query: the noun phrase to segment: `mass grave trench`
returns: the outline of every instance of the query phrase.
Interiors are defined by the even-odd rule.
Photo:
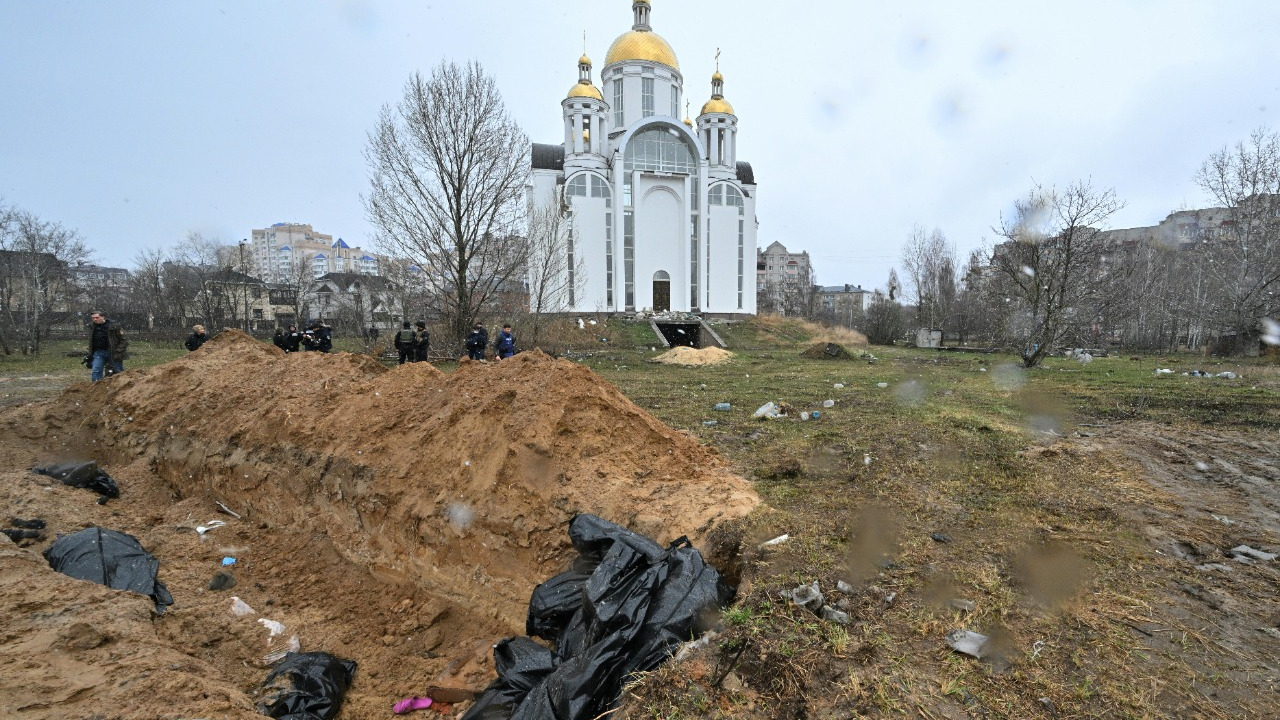
[[[75,386],[41,413],[48,419],[79,420],[79,432],[96,441],[105,465],[142,465],[167,485],[176,499],[201,497],[222,502],[249,520],[325,533],[342,558],[365,567],[382,580],[413,583],[452,602],[468,602],[479,591],[490,595],[495,618],[514,629],[522,627],[529,594],[539,581],[563,570],[573,553],[563,529],[576,513],[598,514],[665,544],[685,534],[699,547],[714,529],[750,512],[760,501],[749,483],[731,472],[720,455],[650,416],[589,369],[533,351],[499,363],[464,363],[447,376],[424,362],[387,369],[365,355],[309,353],[287,354],[231,329],[188,356],[150,369],[134,370],[97,384]]]

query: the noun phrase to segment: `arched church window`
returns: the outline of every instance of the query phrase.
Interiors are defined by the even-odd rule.
[[[566,188],[566,195],[572,197],[587,197],[587,174],[579,174],[570,180]]]
[[[678,129],[665,124],[650,127],[636,133],[628,140],[624,155],[623,190],[623,233],[624,295],[627,309],[634,309],[634,257],[635,247],[632,182],[633,173],[637,171],[689,176],[694,193],[699,184],[699,159],[695,149]],[[691,264],[696,263],[697,234],[696,229],[697,213],[691,211]]]

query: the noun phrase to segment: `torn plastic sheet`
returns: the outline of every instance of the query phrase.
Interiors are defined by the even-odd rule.
[[[92,527],[72,534],[60,537],[44,551],[44,556],[54,570],[71,577],[97,583],[118,590],[127,590],[151,597],[155,603],[157,612],[161,613],[174,602],[169,592],[157,578],[159,560],[148,553],[134,537],[117,531]]]
[[[32,468],[33,472],[54,478],[71,487],[88,489],[92,490],[105,498],[119,498],[119,488],[115,481],[98,467],[96,462],[74,462],[48,465]]]
[[[266,699],[258,705],[259,711],[266,716],[283,720],[330,720],[338,714],[342,702],[353,681],[357,665],[354,661],[340,659],[326,652],[290,653],[268,676],[263,684]]]
[[[611,709],[629,675],[654,669],[675,652],[679,646],[709,628],[733,593],[684,537],[665,548],[646,537],[595,516],[579,515],[570,524],[569,536],[579,556],[571,569],[538,586],[531,597],[527,631],[554,644],[554,652],[526,638],[507,639],[495,648],[494,659],[498,677],[465,715],[463,720],[590,720]]]

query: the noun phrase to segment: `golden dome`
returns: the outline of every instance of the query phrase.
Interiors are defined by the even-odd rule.
[[[645,60],[655,62],[679,70],[679,65],[675,53],[667,41],[652,31],[632,30],[618,37],[608,49],[605,65],[631,60]]]
[[[722,74],[717,70],[712,77],[712,81],[714,82],[716,81],[723,82],[724,78]]]
[[[603,101],[602,93],[593,85],[588,83],[580,82],[574,85],[567,94],[567,98],[585,97]]]
[[[592,63],[588,56],[584,53],[578,62],[581,65],[591,65]]]
[[[686,117],[683,121],[688,127],[692,128],[694,125],[693,121],[690,118]]]
[[[733,108],[730,103],[722,98],[711,98],[702,108],[700,114],[716,113],[735,114]]]

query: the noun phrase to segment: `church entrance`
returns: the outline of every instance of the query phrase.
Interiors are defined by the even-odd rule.
[[[653,310],[656,312],[668,312],[671,308],[671,291],[669,274],[664,271],[659,271],[654,275],[653,284]]]

